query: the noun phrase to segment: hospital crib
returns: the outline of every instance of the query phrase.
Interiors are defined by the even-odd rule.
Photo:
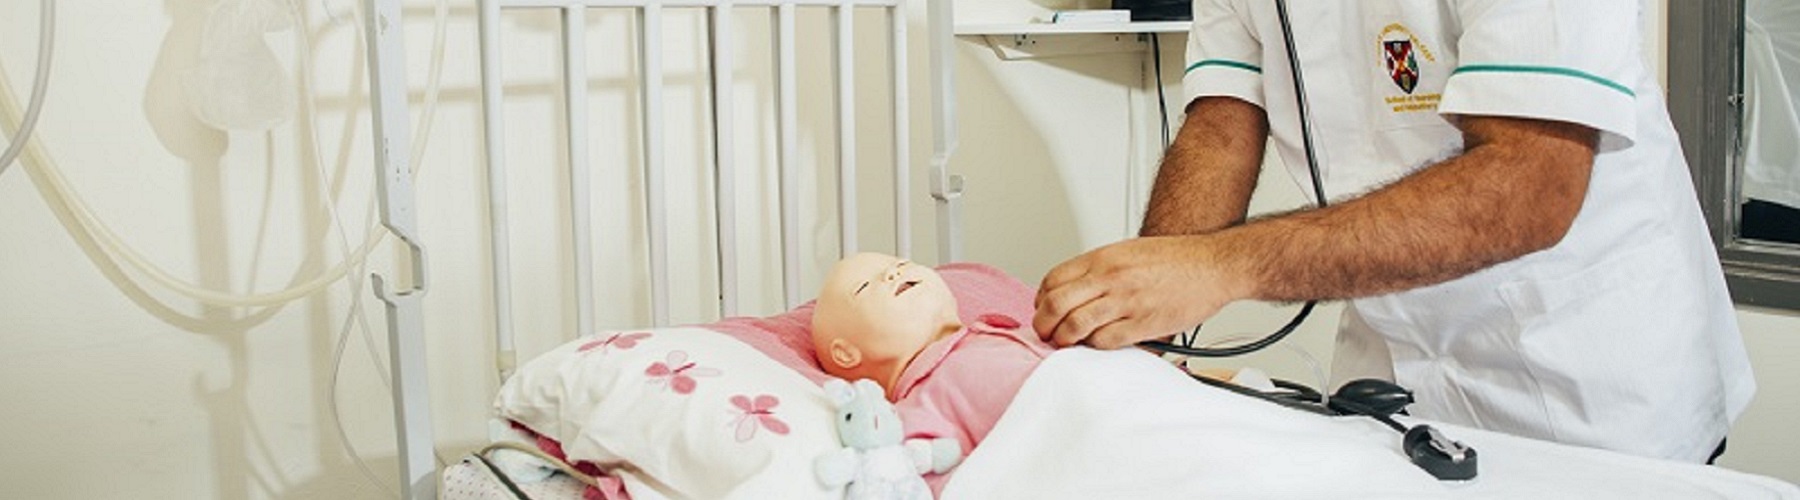
[[[501,47],[505,39],[501,19],[506,10],[553,9],[560,12],[563,104],[567,137],[568,203],[575,282],[576,335],[591,334],[595,329],[594,261],[589,154],[586,19],[590,9],[628,9],[636,15],[642,164],[649,247],[651,315],[656,325],[669,324],[669,276],[665,166],[667,135],[664,102],[663,34],[665,13],[675,9],[702,9],[709,19],[714,206],[719,221],[733,221],[735,154],[734,58],[738,10],[767,10],[773,28],[778,165],[780,173],[781,287],[788,308],[800,304],[799,118],[796,67],[797,16],[802,9],[824,9],[832,15],[833,73],[839,232],[839,251],[845,255],[858,251],[857,152],[853,35],[857,10],[883,11],[887,19],[893,146],[894,253],[906,258],[913,248],[911,128],[907,5],[899,0],[480,0],[479,5],[483,113],[485,130],[495,339],[499,374],[503,380],[515,365],[509,237],[508,167],[505,157]],[[411,170],[403,145],[409,144],[404,57],[399,36],[388,28],[402,25],[397,0],[364,0],[369,14],[364,28],[371,45],[369,58],[379,199],[383,224],[402,241],[410,257],[410,274],[400,279],[374,276],[374,292],[386,304],[402,495],[407,498],[435,498],[432,433],[424,359],[426,321],[420,298],[429,288],[427,236],[418,234]],[[955,261],[961,252],[957,219],[963,179],[948,172],[948,162],[955,147],[954,100],[949,60],[951,15],[948,0],[928,0],[929,69],[933,149],[929,162],[929,194],[936,205],[937,261]],[[721,222],[716,227],[720,316],[742,315],[737,299],[741,273],[733,255],[739,238],[733,224]]]

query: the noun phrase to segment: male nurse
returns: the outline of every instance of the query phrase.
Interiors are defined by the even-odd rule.
[[[1708,462],[1722,452],[1726,431],[1750,400],[1755,387],[1732,307],[1659,86],[1641,53],[1640,0],[1291,0],[1291,30],[1283,30],[1275,0],[1196,0],[1185,78],[1187,118],[1161,165],[1140,237],[1106,246],[1061,263],[1042,280],[1033,327],[1052,344],[1119,348],[1193,327],[1232,301],[1346,300],[1332,378],[1377,377],[1396,381],[1416,392],[1415,416],[1547,440],[1683,461]],[[1268,141],[1304,191],[1313,192],[1287,42],[1290,31],[1302,72],[1320,181],[1331,206],[1246,221],[1247,207]]]

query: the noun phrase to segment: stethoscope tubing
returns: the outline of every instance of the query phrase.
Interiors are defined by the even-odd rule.
[[[1285,0],[1274,0],[1291,74],[1297,105],[1302,144],[1313,190],[1313,195],[1318,209],[1328,206],[1328,199],[1324,193],[1316,145],[1310,121],[1310,112],[1301,65]],[[1187,342],[1180,344],[1158,340],[1139,342],[1140,346],[1157,351],[1195,357],[1233,357],[1255,352],[1273,345],[1295,331],[1310,314],[1318,301],[1307,301],[1296,315],[1284,326],[1259,340],[1235,346],[1223,347],[1197,347],[1192,344],[1198,337],[1199,326],[1196,326],[1194,334],[1187,337]]]

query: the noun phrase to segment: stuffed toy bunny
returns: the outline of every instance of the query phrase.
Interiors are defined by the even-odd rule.
[[[961,459],[961,446],[954,438],[922,439],[904,439],[903,429],[893,405],[885,397],[881,386],[870,379],[859,379],[853,384],[833,378],[823,387],[837,409],[836,425],[844,448],[823,455],[815,460],[815,471],[820,481],[828,486],[846,486],[845,499],[930,500],[933,494],[921,475],[930,472],[942,473],[955,466]]]

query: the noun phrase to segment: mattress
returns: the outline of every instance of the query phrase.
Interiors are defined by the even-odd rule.
[[[439,475],[439,498],[443,500],[518,500],[511,490],[482,464],[471,457],[445,468]],[[570,476],[556,473],[546,480],[527,483],[515,483],[519,490],[532,500],[583,500],[584,485]]]

